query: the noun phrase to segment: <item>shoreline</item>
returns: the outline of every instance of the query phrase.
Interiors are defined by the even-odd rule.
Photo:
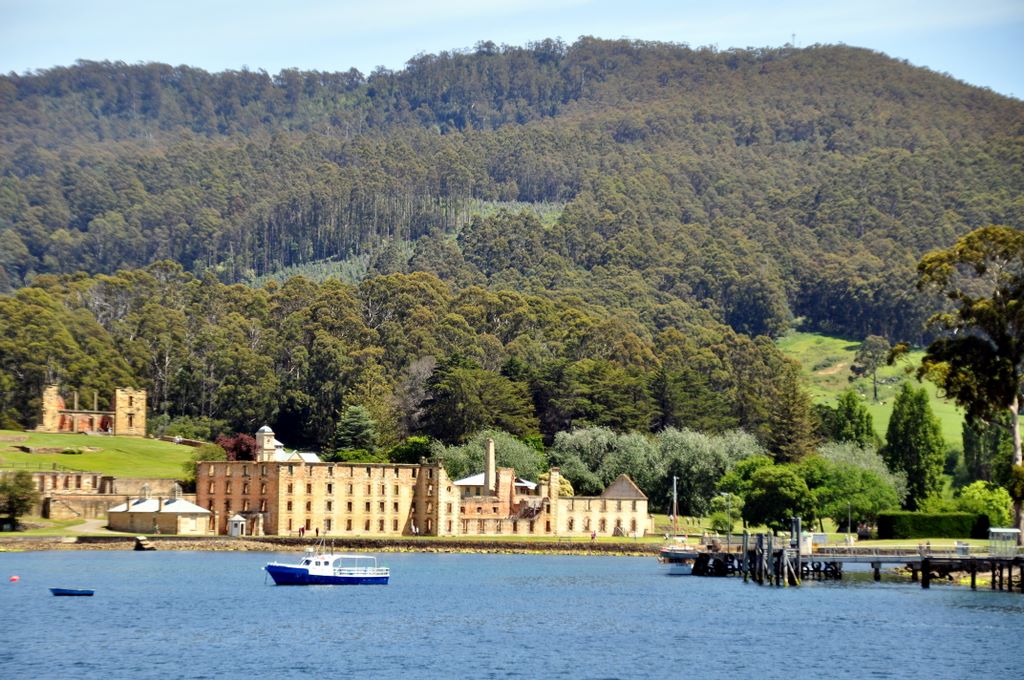
[[[411,539],[369,539],[326,537],[333,550],[352,552],[369,552],[392,553],[401,552],[507,554],[547,554],[629,556],[657,556],[661,544],[605,543],[592,543],[588,541],[517,542],[513,541],[458,541]],[[159,551],[199,551],[220,552],[243,551],[276,552],[300,552],[317,544],[320,539],[271,536],[235,538],[221,536],[211,537],[197,537],[145,535],[147,542]],[[136,536],[118,535],[114,536],[0,536],[0,552],[107,550],[135,550]]]

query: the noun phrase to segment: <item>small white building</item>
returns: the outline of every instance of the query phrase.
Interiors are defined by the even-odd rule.
[[[142,496],[134,499],[130,498],[124,503],[108,509],[108,526],[111,530],[132,533],[182,535],[205,535],[213,533],[210,528],[210,511],[184,499],[179,485],[175,484],[172,490],[170,498],[151,498],[148,485],[142,486]]]

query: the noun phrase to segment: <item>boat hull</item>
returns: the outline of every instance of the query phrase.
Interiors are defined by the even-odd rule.
[[[94,590],[80,589],[51,588],[49,589],[54,596],[94,596]]]
[[[276,585],[388,585],[389,575],[369,574],[371,575],[349,574],[341,575],[311,574],[307,568],[284,565],[270,564],[265,566],[265,570],[269,573]]]

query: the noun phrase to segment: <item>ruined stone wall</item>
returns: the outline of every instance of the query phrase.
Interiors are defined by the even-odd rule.
[[[122,388],[116,388],[114,399],[114,410],[113,434],[127,436],[146,436],[146,391],[142,389]]]

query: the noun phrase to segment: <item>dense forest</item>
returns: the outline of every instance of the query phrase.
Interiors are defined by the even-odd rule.
[[[482,43],[471,51],[415,56],[398,72],[207,72],[182,66],[88,62],[0,79],[0,288],[12,291],[42,274],[109,273],[171,259],[193,273],[233,283],[306,266],[345,272],[352,283],[377,274],[430,272],[457,287],[567,292],[592,304],[647,314],[659,304],[699,308],[742,334],[777,334],[801,316],[807,328],[920,341],[925,304],[913,290],[913,266],[923,253],[983,224],[1024,225],[1024,104],[869,51],[841,46],[718,51],[668,44],[582,39],[571,45],[549,40],[519,48]],[[493,222],[475,218],[508,204],[540,208],[539,217]]]
[[[892,342],[924,340],[924,320],[941,302],[918,292],[916,266],[922,255],[986,224],[1024,228],[1024,104],[867,50],[838,46],[725,51],[668,44],[583,38],[571,45],[549,40],[518,48],[481,42],[474,50],[415,56],[400,72],[208,72],[184,66],[88,62],[0,79],[0,427],[33,426],[45,383],[105,396],[126,383],[149,389],[152,429],[209,439],[270,424],[288,444],[410,460],[427,453],[464,468],[483,430],[512,436],[520,468],[548,446],[537,471],[558,463],[577,487],[590,492],[625,470],[648,492],[663,497],[670,472],[705,480],[689,507],[708,510],[718,477],[741,459],[728,490],[740,497],[763,462],[798,462],[808,484],[856,467],[869,476],[846,483],[879,488],[875,434],[854,403],[814,412],[794,366],[778,352],[771,339],[794,326]],[[911,507],[933,493],[943,454],[938,442],[924,472],[903,468],[888,448],[888,467],[906,475],[865,506],[876,510],[903,498]],[[969,451],[966,481],[988,478],[997,443]],[[830,458],[808,457],[822,439],[853,442]],[[923,423],[934,441],[928,413],[905,418],[909,430]],[[773,467],[765,483],[789,484]],[[709,451],[694,463],[679,451]]]

